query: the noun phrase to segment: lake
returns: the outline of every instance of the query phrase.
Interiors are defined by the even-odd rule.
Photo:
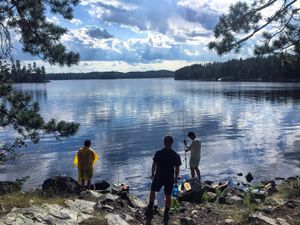
[[[24,188],[40,186],[45,179],[53,175],[66,175],[76,177],[77,172],[73,165],[73,158],[85,139],[91,139],[95,150],[99,153],[100,158],[95,167],[95,180],[103,179],[113,183],[125,183],[130,185],[131,192],[145,199],[150,185],[150,172],[152,160],[156,150],[162,148],[164,135],[171,134],[174,138],[174,148],[181,156],[183,163],[181,175],[186,178],[190,172],[185,168],[184,157],[184,148],[182,142],[188,131],[193,131],[200,136],[202,147],[201,171],[203,180],[223,180],[232,179],[237,172],[247,173],[251,171],[257,181],[278,176],[285,177],[300,174],[300,84],[288,83],[245,83],[177,81],[170,79],[126,79],[122,80],[80,80],[54,81],[44,84],[16,84],[16,88],[32,95],[34,100],[40,103],[42,113],[46,119],[54,118],[70,121],[77,121],[82,124],[77,135],[60,141],[48,137],[44,139],[37,145],[29,144],[28,148],[22,151],[23,156],[17,160],[0,167],[0,180],[10,180],[24,176],[31,176]],[[8,141],[15,135],[11,131],[0,129],[0,139]]]

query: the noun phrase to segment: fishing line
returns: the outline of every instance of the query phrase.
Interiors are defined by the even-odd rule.
[[[184,108],[184,101],[182,104],[182,116],[183,130],[183,138],[185,141],[185,123]],[[185,159],[184,157],[185,165],[185,169],[187,169],[187,154],[185,150],[186,150],[186,147],[184,143],[184,155]]]

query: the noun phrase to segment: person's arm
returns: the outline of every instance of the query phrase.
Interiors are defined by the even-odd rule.
[[[151,178],[153,181],[154,177],[156,171],[157,165],[154,160],[152,164],[151,174]]]
[[[191,150],[191,145],[187,145],[187,143],[185,139],[183,142],[187,149],[184,151],[187,152]]]
[[[91,165],[94,166],[95,159],[95,155],[93,150],[91,156]]]
[[[78,163],[77,167],[80,168],[81,166],[81,158],[82,160],[81,155],[80,149],[77,154],[78,162]]]
[[[180,170],[180,168],[181,167],[177,166],[175,168],[175,174],[174,183],[177,184]]]

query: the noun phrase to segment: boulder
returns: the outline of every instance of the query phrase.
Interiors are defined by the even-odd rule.
[[[207,192],[207,194],[209,198],[209,202],[215,202],[216,198],[217,198],[217,195],[216,194],[211,192]]]
[[[190,183],[191,189],[189,192],[180,192],[178,196],[178,200],[181,201],[195,202],[199,202],[201,201],[201,197],[206,190],[204,189],[202,189],[201,182],[199,180],[195,179],[187,181]]]
[[[134,218],[131,216],[127,214],[123,213],[120,215],[128,222],[134,221]]]
[[[299,178],[300,177],[296,176],[294,177],[288,177],[286,180],[289,182],[297,181]]]
[[[285,219],[281,218],[277,218],[278,223],[281,225],[290,225]]]
[[[19,183],[10,181],[0,181],[0,196],[3,195],[10,193],[18,192],[21,191],[21,187]]]
[[[87,190],[80,192],[80,197],[85,200],[93,201],[97,201],[101,196],[102,198],[102,194],[92,190]]]
[[[205,182],[204,180],[204,185],[208,185],[209,186],[213,184],[213,181],[206,180]]]
[[[226,198],[224,196],[220,196],[217,201],[218,201],[219,204],[225,204],[226,202]]]
[[[252,172],[248,172],[246,176],[245,174],[245,177],[248,183],[249,182],[250,182],[254,179],[252,174],[250,173]]]
[[[188,217],[181,217],[180,220],[180,225],[195,225],[197,224],[193,221],[194,220]]]
[[[79,193],[80,187],[77,181],[76,182],[73,178],[65,176],[54,176],[44,181],[42,188],[43,192],[47,194],[48,195],[57,195],[61,196],[68,195],[78,195]]]
[[[225,224],[234,224],[236,222],[234,220],[229,218],[230,219],[226,219],[225,222]]]
[[[128,205],[135,208],[139,208],[143,209],[147,207],[147,203],[146,203],[140,199],[137,198],[133,196],[130,196],[128,200]]]
[[[219,184],[216,188],[216,190],[223,192],[228,186],[228,183],[223,183],[225,184]]]
[[[81,212],[87,214],[92,214],[94,212],[94,208],[96,204],[95,202],[83,200],[77,199],[73,200],[67,199],[65,202],[66,205],[70,207],[69,208],[75,211]]]
[[[111,185],[107,182],[103,180],[101,181],[96,182],[93,186],[94,186],[94,190],[107,190],[110,186]]]
[[[208,192],[216,193],[216,188],[209,185],[204,184],[203,189],[204,189]]]
[[[250,216],[251,218],[252,219],[260,224],[262,223],[270,225],[278,225],[277,220],[266,216],[261,213],[254,213],[254,214]]]
[[[112,193],[105,193],[107,194],[103,194],[99,199],[99,202],[103,203],[106,204],[104,203],[115,202],[118,198],[119,200],[119,196],[111,194]]]
[[[261,208],[261,211],[268,214],[272,214],[275,209],[276,209],[276,207],[268,206]]]
[[[13,208],[10,213],[1,218],[0,225],[9,225],[13,224],[18,225],[28,224],[45,225],[51,224],[60,225],[70,225],[77,224],[93,216],[76,210],[69,209],[58,205],[44,204],[40,206],[32,206],[28,208]]]
[[[266,197],[266,195],[265,191],[260,190],[256,189],[252,190],[251,192],[253,195],[254,199],[258,199],[262,201],[264,201]]]
[[[226,197],[226,203],[231,204],[243,204],[243,199],[237,196],[234,195],[230,195]]]
[[[123,217],[118,214],[108,213],[105,217],[107,220],[108,225],[129,225],[126,220],[122,218]]]
[[[99,200],[95,206],[95,209],[99,211],[105,210],[109,212],[113,212],[114,208],[114,207],[111,206],[106,204],[102,204]]]

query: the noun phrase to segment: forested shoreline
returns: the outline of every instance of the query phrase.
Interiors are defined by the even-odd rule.
[[[12,64],[10,71],[10,80],[14,83],[40,83],[47,82],[46,73],[46,71],[44,66],[40,67],[38,67],[34,61],[32,65],[28,64],[27,66],[23,65],[22,67],[20,60],[16,60],[16,62]]]
[[[244,59],[235,59],[224,62],[217,62],[201,64],[195,64],[190,66],[184,67],[176,71],[175,72],[175,80],[190,80],[213,81],[261,81],[265,82],[269,81],[280,82],[300,82],[300,61],[295,59],[291,56],[284,58],[277,56],[269,56],[267,57],[259,57]]]
[[[300,82],[300,59],[297,60],[291,56],[283,58],[278,56],[270,56],[266,57],[258,57],[243,59],[234,59],[224,62],[216,62],[192,65],[181,68],[175,72],[166,70],[135,72],[117,72],[113,71],[103,72],[75,73],[51,73],[47,74],[44,66],[38,67],[35,62],[26,66],[21,64],[18,59],[10,68],[10,80],[14,83],[42,83],[51,80],[105,79],[126,79],[149,78],[175,78],[175,80],[189,80],[212,81],[216,81],[249,82],[253,81],[258,82]]]
[[[47,74],[47,79],[50,80],[64,80],[85,79],[121,79],[152,78],[170,78],[174,77],[174,73],[173,71],[163,70],[160,70],[156,71],[134,72],[125,72],[127,73],[111,71],[107,72],[100,72],[78,73],[55,73]]]

